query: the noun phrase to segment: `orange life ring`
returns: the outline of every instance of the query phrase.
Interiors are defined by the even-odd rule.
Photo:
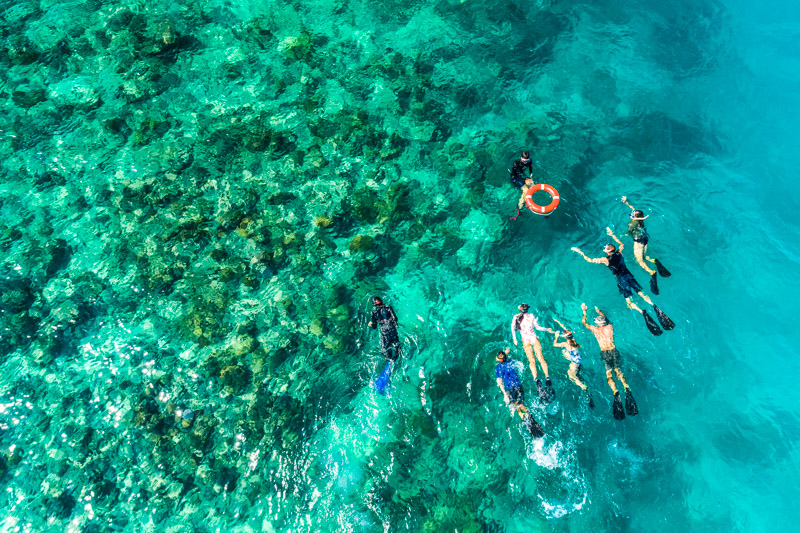
[[[551,213],[556,209],[559,204],[559,193],[555,188],[548,184],[539,183],[541,184],[535,184],[528,189],[525,194],[525,204],[534,213],[542,215],[546,215]],[[544,191],[551,195],[552,199],[550,203],[546,206],[540,206],[533,201],[533,194],[539,191]]]

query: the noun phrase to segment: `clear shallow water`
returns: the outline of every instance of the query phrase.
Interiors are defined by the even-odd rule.
[[[730,1],[681,5],[420,3],[187,4],[3,3],[1,240],[3,254],[0,414],[4,530],[343,531],[719,530],[793,531],[800,427],[795,409],[797,264],[797,95],[796,6],[774,2],[758,7]],[[582,301],[601,306],[614,319],[626,374],[642,413],[621,423],[612,420],[598,353],[590,338],[581,334],[597,407],[589,412],[567,379],[564,359],[544,344],[560,402],[534,411],[549,435],[532,443],[507,416],[492,377],[492,353],[507,342],[507,323],[518,301],[527,300],[544,320],[556,316],[577,327]],[[658,303],[678,323],[675,330],[653,338],[624,304],[605,270],[580,261],[568,249],[575,244],[598,256],[606,225],[623,229],[628,212],[617,199],[623,194],[650,214],[651,252],[662,256],[674,275],[662,281]],[[365,331],[371,294],[384,294],[399,312],[406,351],[387,400],[368,386],[379,357],[376,337]],[[509,162],[524,147],[533,150],[543,177],[563,194],[559,211],[547,220],[527,214],[508,222],[516,197],[506,181]],[[188,407],[196,416],[187,430],[174,416]]]

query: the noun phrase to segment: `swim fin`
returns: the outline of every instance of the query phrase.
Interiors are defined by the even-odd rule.
[[[387,395],[389,391],[390,379],[391,372],[392,368],[392,362],[388,362],[385,368],[378,378],[375,380],[374,387],[378,393],[383,395]]]
[[[659,291],[657,281],[657,273],[653,273],[651,276],[650,281],[650,288],[651,292],[655,295],[659,295]]]
[[[542,438],[545,434],[542,428],[530,413],[526,413],[524,416],[524,422],[526,427],[530,433],[534,438]]]
[[[642,314],[645,320],[648,330],[655,336],[660,336],[663,332],[659,327],[657,323],[649,315],[645,310],[642,310]]]
[[[550,400],[550,396],[548,391],[542,385],[540,380],[536,379],[537,392],[539,399],[543,404],[547,404]]]
[[[660,323],[664,330],[670,330],[674,329],[675,325],[673,321],[655,305],[652,305],[655,311],[658,319]]]
[[[625,403],[625,410],[629,416],[636,416],[639,412],[637,404],[631,392],[630,388],[626,388],[625,391],[626,396]]]
[[[658,259],[655,259],[654,261],[659,274],[663,277],[669,277],[672,275],[671,274],[663,265]]]
[[[547,377],[545,384],[546,382],[546,391],[548,395],[548,402],[555,400],[556,396],[555,390],[552,386],[552,381],[548,378]]]
[[[585,392],[588,402],[588,406],[593,409],[595,405],[594,404],[593,399],[591,393],[587,390],[586,389]]]
[[[623,420],[625,417],[625,413],[623,409],[623,405],[618,392],[614,393],[614,397],[612,409],[613,417],[618,420]]]

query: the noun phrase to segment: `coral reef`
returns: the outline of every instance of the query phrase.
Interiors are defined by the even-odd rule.
[[[702,131],[658,112],[620,117],[618,87],[609,71],[575,62],[591,81],[576,90],[573,72],[547,68],[574,22],[561,8],[494,6],[490,9],[466,3],[274,3],[262,6],[214,2],[152,6],[134,2],[88,3],[54,5],[20,1],[3,7],[0,96],[5,118],[0,144],[3,160],[0,230],[0,355],[2,416],[0,482],[9,495],[7,517],[43,517],[32,529],[179,531],[188,524],[197,531],[377,529],[382,522],[424,531],[485,531],[497,520],[482,502],[481,483],[497,487],[509,481],[479,451],[492,444],[453,428],[470,427],[465,386],[474,376],[446,368],[453,356],[461,366],[492,337],[500,310],[474,289],[481,277],[502,268],[515,192],[507,187],[506,161],[523,146],[536,151],[536,159],[576,190],[610,157],[600,147],[609,142],[649,161],[672,157]],[[377,342],[366,329],[370,295],[395,297],[401,310],[405,353],[434,377],[431,412],[393,406],[378,422],[369,405],[369,369],[379,360]],[[683,56],[658,60],[688,69],[699,61],[694,47]],[[397,396],[412,404],[421,394],[400,377]],[[639,154],[638,135],[651,138],[659,153]],[[342,509],[310,515],[308,510],[342,500]],[[507,274],[505,286],[525,282],[523,272]],[[335,462],[330,453],[350,454],[353,464]],[[613,133],[596,125],[613,122]]]

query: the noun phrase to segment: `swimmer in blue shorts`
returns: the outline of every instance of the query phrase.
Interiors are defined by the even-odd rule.
[[[504,351],[499,351],[496,356],[497,364],[495,368],[495,374],[497,385],[503,393],[505,403],[509,406],[512,416],[516,412],[520,416],[531,435],[536,438],[544,437],[544,433],[541,427],[524,405],[524,392],[519,374],[517,370],[515,362],[508,358],[509,348]]]
[[[524,401],[524,392],[521,381],[513,361],[508,358],[509,348],[504,351],[499,351],[496,356],[498,363],[495,368],[495,375],[497,384],[503,393],[505,402],[509,407],[512,414]]]

